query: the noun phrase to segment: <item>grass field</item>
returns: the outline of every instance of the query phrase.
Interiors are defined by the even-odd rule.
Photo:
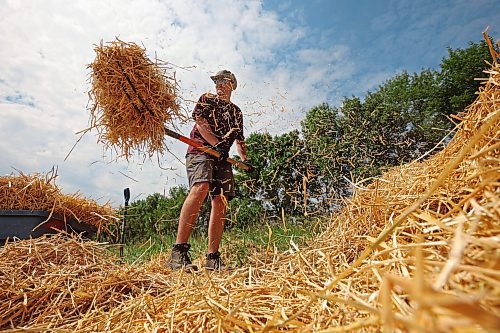
[[[270,225],[263,221],[261,226],[249,228],[245,230],[233,228],[224,232],[220,250],[227,263],[231,267],[239,267],[247,263],[247,259],[252,253],[275,252],[283,252],[290,248],[304,245],[324,229],[326,221],[317,219],[307,221],[300,224],[282,224],[284,223]],[[124,250],[124,262],[139,264],[149,260],[153,257],[164,254],[170,251],[171,247],[175,240],[175,235],[153,237],[143,242],[125,243]],[[207,247],[207,238],[206,234],[198,234],[193,235],[190,240],[191,248],[191,257],[194,259],[204,257]],[[119,253],[119,245],[109,247],[113,253]]]

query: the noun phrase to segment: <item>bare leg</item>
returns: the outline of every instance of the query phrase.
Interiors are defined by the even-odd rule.
[[[221,195],[218,195],[210,201],[212,205],[211,210],[210,221],[208,231],[208,253],[214,253],[218,251],[222,236],[224,228],[226,208],[226,202],[222,199]]]
[[[196,219],[203,203],[208,193],[209,187],[209,182],[203,182],[201,183],[197,183],[193,185],[182,207],[179,219],[178,230],[176,240],[177,244],[183,243],[187,243],[189,239],[191,233],[196,221]]]

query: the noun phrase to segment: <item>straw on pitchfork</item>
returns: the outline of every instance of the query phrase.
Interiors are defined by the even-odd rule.
[[[171,123],[177,118],[183,119],[177,99],[177,93],[175,77],[167,75],[167,64],[157,59],[153,62],[146,57],[145,49],[133,43],[127,43],[118,39],[106,44],[101,43],[95,47],[96,58],[88,67],[91,71],[91,88],[89,95],[92,104],[90,108],[90,128],[85,131],[96,128],[98,135],[98,141],[104,144],[106,148],[113,149],[120,155],[127,159],[135,153],[146,154],[150,157],[155,153],[162,153],[166,148],[164,137],[166,133],[165,123]]]

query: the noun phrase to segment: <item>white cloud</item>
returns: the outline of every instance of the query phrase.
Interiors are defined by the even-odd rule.
[[[182,87],[181,96],[187,100],[196,100],[201,93],[213,88],[209,75],[225,67],[236,73],[240,84],[233,100],[242,107],[247,120],[246,132],[266,130],[278,133],[298,125],[305,109],[323,101],[332,89],[332,80],[345,78],[355,69],[348,59],[349,50],[339,45],[329,45],[323,49],[302,49],[300,41],[307,36],[307,28],[288,25],[271,12],[263,11],[260,1],[152,1],[118,1],[78,0],[69,2],[60,0],[8,0],[0,3],[2,13],[0,43],[0,141],[0,174],[9,174],[14,167],[26,173],[45,172],[56,164],[59,171],[59,185],[66,194],[80,190],[83,195],[104,201],[111,200],[116,206],[122,202],[121,192],[124,187],[131,187],[133,199],[140,193],[148,194],[162,191],[167,187],[186,183],[182,161],[186,146],[168,140],[175,157],[168,153],[160,158],[161,166],[175,170],[162,170],[155,160],[112,161],[114,156],[97,144],[95,134],[88,134],[79,142],[67,161],[63,160],[79,137],[74,134],[88,126],[87,96],[89,71],[86,67],[94,58],[93,45],[101,41],[108,42],[118,36],[122,40],[144,44],[149,55],[189,69],[176,68],[176,76]],[[190,126],[181,126],[183,133],[188,134]],[[186,102],[185,108],[191,109],[193,105]]]

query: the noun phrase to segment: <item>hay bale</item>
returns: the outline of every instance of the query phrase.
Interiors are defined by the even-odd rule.
[[[106,148],[115,150],[119,156],[123,156],[127,159],[135,153],[151,156],[156,152],[161,154],[165,149],[165,124],[170,123],[177,117],[182,117],[177,100],[177,92],[175,78],[167,76],[165,63],[157,59],[153,62],[146,57],[145,50],[134,43],[127,43],[117,39],[112,42],[95,46],[96,58],[88,67],[91,71],[91,88],[89,95],[91,104],[90,111],[90,129],[96,129],[98,133],[98,141],[104,144]]]

